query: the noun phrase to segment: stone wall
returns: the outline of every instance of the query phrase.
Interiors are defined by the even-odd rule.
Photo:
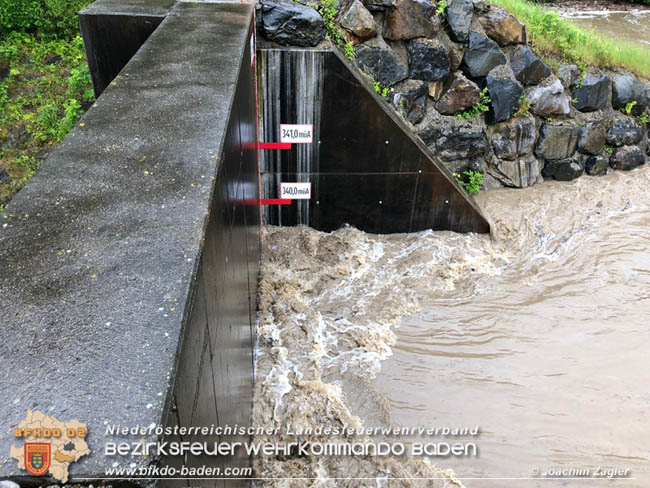
[[[584,174],[599,175],[615,169],[628,170],[645,163],[650,153],[646,118],[650,101],[650,89],[646,83],[623,71],[604,71],[591,67],[581,70],[576,65],[562,64],[555,71],[542,61],[528,45],[525,27],[511,14],[482,0],[450,0],[443,15],[431,0],[341,0],[337,16],[342,42],[346,42],[348,55],[411,128],[449,170],[461,173],[468,169],[485,173],[486,188],[499,186],[526,187],[548,178],[571,180]],[[319,5],[282,1],[262,0],[257,9],[258,32],[271,43],[306,47],[322,45],[327,35]],[[491,99],[485,111],[478,109],[483,96]]]

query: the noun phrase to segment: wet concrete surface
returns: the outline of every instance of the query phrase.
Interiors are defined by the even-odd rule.
[[[75,418],[88,425],[88,442],[92,454],[69,466],[72,478],[100,476],[116,459],[102,455],[104,442],[140,440],[105,436],[105,423],[130,426],[168,423],[180,345],[196,310],[197,280],[208,223],[219,215],[227,216],[228,228],[219,239],[228,244],[223,259],[235,253],[239,264],[224,271],[222,288],[235,281],[227,308],[244,331],[238,347],[250,346],[250,280],[255,278],[256,256],[246,256],[249,248],[254,255],[257,226],[251,211],[248,229],[243,213],[234,203],[248,185],[240,179],[251,172],[250,159],[240,147],[229,149],[225,135],[230,123],[244,108],[236,104],[236,92],[245,54],[250,51],[252,7],[239,4],[178,4],[26,186],[9,205],[0,224],[0,300],[2,340],[0,344],[0,388],[7,396],[0,414],[0,478],[25,476],[9,456],[13,428],[25,417],[27,409],[39,410],[64,422]],[[239,171],[225,172],[226,151],[236,156],[231,165]],[[147,465],[152,458],[132,457],[125,464]],[[205,297],[217,297],[216,290],[203,290]],[[247,259],[254,261],[249,270]],[[195,415],[196,403],[189,414]]]

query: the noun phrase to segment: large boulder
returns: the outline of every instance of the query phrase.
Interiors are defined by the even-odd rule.
[[[611,84],[610,76],[604,75],[594,75],[588,76],[583,80],[581,85],[575,85],[574,94],[574,98],[576,99],[575,108],[582,112],[590,112],[604,109],[608,103]]]
[[[607,132],[606,139],[608,144],[617,147],[625,145],[631,145],[639,143],[644,135],[641,127],[634,119],[628,118],[624,119],[617,119],[612,126]]]
[[[624,170],[630,170],[639,166],[645,163],[645,156],[642,150],[637,146],[624,146],[616,149],[610,159],[610,166],[615,169]]]
[[[325,39],[326,32],[322,16],[315,9],[289,0],[278,0],[272,1],[262,0],[261,9],[262,16],[261,23],[264,37],[269,40],[284,45],[307,47],[317,45]]]
[[[650,104],[650,100],[648,92],[644,84],[635,77],[631,75],[619,75],[614,77],[612,104],[614,109],[625,109],[628,104],[636,102],[632,108],[631,114],[635,116],[641,115]]]
[[[450,125],[446,125],[440,124],[438,120],[426,125],[424,129],[420,130],[418,134],[429,148],[443,161],[449,161],[480,157],[486,155],[489,151],[489,147],[488,142],[482,129],[470,123],[462,121],[453,120]]]
[[[427,81],[435,81],[444,79],[450,73],[450,64],[449,57],[446,50],[442,44],[436,40],[423,39],[419,40],[411,41],[408,44],[409,74],[410,78]]]
[[[523,43],[524,41],[524,27],[516,18],[516,17],[505,10],[497,7],[492,7],[486,14],[478,18],[480,23],[488,37],[497,42],[500,46],[504,47],[509,45]]]
[[[393,88],[386,99],[408,120],[413,124],[418,124],[423,118],[425,114],[427,102],[428,88],[425,83],[412,80],[406,80]]]
[[[455,42],[468,43],[470,36],[470,32],[471,22],[473,17],[474,7],[472,0],[449,0],[446,12],[447,22],[450,29],[450,36]]]
[[[583,158],[572,158],[570,159],[552,161],[548,161],[545,165],[542,173],[545,178],[552,178],[561,181],[569,181],[577,178],[584,174],[584,162]]]
[[[567,89],[575,84],[580,77],[581,73],[580,69],[577,65],[573,64],[561,64],[558,70],[558,77],[561,81],[566,90]]]
[[[571,158],[576,151],[578,139],[578,128],[574,126],[544,124],[541,129],[535,152],[537,156],[548,161],[557,160],[565,160]]]
[[[592,122],[579,129],[578,148],[579,152],[591,155],[596,155],[600,153],[605,146],[606,140],[606,131],[604,126],[597,122]]]
[[[562,83],[557,80],[549,86],[535,88],[528,95],[528,101],[531,106],[531,111],[537,115],[544,117],[548,117],[558,115],[566,115],[570,113],[570,101],[564,90]]]
[[[488,167],[488,173],[505,185],[510,187],[523,188],[531,186],[536,183],[542,181],[542,164],[539,160],[532,156],[528,156],[520,159],[512,160],[498,160]]]
[[[359,66],[383,86],[390,86],[408,78],[408,68],[401,60],[399,56],[390,48],[382,38],[378,36],[358,46],[356,52],[356,59]]]
[[[376,35],[377,31],[374,19],[372,15],[359,0],[354,0],[341,18],[341,26],[361,39],[367,39]]]
[[[460,72],[456,72],[449,88],[435,105],[436,110],[442,114],[447,115],[453,115],[464,111],[472,107],[479,102],[481,90],[475,83],[469,80]]]
[[[506,58],[504,54],[496,43],[487,37],[477,33],[471,32],[469,39],[469,47],[463,59],[463,64],[465,72],[472,78],[483,78],[495,67],[501,65],[506,64]]]
[[[594,176],[602,175],[606,173],[609,167],[609,157],[602,154],[596,155],[584,155],[583,158],[586,174]]]
[[[511,119],[520,107],[523,93],[523,89],[519,83],[515,80],[507,66],[499,66],[490,71],[486,79],[486,84],[491,101],[489,110],[486,114],[486,122],[491,124],[505,121]]]
[[[532,153],[536,138],[536,127],[534,118],[531,116],[514,119],[493,125],[488,128],[489,136],[494,153],[499,159],[508,160],[514,160],[522,156],[527,155]]]
[[[513,53],[510,58],[511,67],[517,80],[526,85],[534,85],[538,84],[545,78],[551,75],[552,71],[532,50],[524,46],[518,46]]]
[[[374,11],[383,11],[387,9],[396,5],[397,0],[362,0],[367,9]]]
[[[397,0],[396,6],[387,14],[386,25],[383,35],[385,38],[393,40],[406,40],[421,37],[435,37],[438,33],[440,29],[440,23],[439,18],[435,14],[436,9],[430,0]]]

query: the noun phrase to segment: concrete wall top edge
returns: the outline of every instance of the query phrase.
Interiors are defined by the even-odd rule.
[[[115,14],[138,15],[146,15],[165,16],[175,4],[177,0],[97,0],[78,13],[81,15],[106,15]]]
[[[230,115],[243,52],[250,33],[253,9],[250,5],[201,3],[174,9],[37,173],[9,205],[0,233],[0,307],[2,314],[0,352],[1,388],[16,401],[6,402],[0,414],[0,479],[25,475],[9,455],[13,429],[25,417],[27,409],[39,410],[62,421],[77,419],[89,427],[89,444],[94,453],[69,466],[71,476],[99,476],[113,459],[102,456],[105,421],[132,426],[163,422],[177,351],[203,243],[213,188],[223,150],[223,137]],[[135,458],[128,460],[144,464],[150,461]]]

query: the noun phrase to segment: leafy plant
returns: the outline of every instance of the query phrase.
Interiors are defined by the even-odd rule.
[[[375,81],[373,85],[373,87],[376,93],[385,98],[388,95],[389,91],[389,87],[383,87],[380,83],[379,81]]]
[[[604,148],[605,152],[609,155],[612,155],[613,153],[613,148],[611,146],[607,145]]]
[[[462,113],[456,114],[456,118],[460,119],[464,118],[469,119],[473,118],[489,110],[489,105],[492,99],[487,95],[488,91],[487,87],[482,90],[479,96],[479,101],[472,107],[468,110]]]
[[[0,204],[0,213],[3,213],[5,211],[6,207],[6,205],[4,204]]]
[[[643,112],[638,118],[639,123],[643,124],[647,124],[650,122],[650,118],[649,118],[647,113],[645,112]]]
[[[320,8],[320,13],[323,19],[329,38],[338,48],[343,44],[343,38],[341,30],[336,21],[339,6],[337,0],[322,0]]]
[[[448,5],[446,0],[439,0],[435,14],[441,19],[444,19],[446,16],[446,12]]]
[[[463,174],[453,173],[453,176],[457,179],[459,183],[470,195],[474,194],[478,194],[480,191],[480,187],[484,182],[484,174],[480,172],[476,172],[471,170],[463,171]]]
[[[628,115],[631,115],[631,113],[635,105],[637,105],[637,101],[633,101],[626,104],[623,110],[624,113]]]
[[[356,54],[354,48],[354,46],[352,42],[347,42],[344,46],[344,52],[347,59],[353,60],[356,58]]]

